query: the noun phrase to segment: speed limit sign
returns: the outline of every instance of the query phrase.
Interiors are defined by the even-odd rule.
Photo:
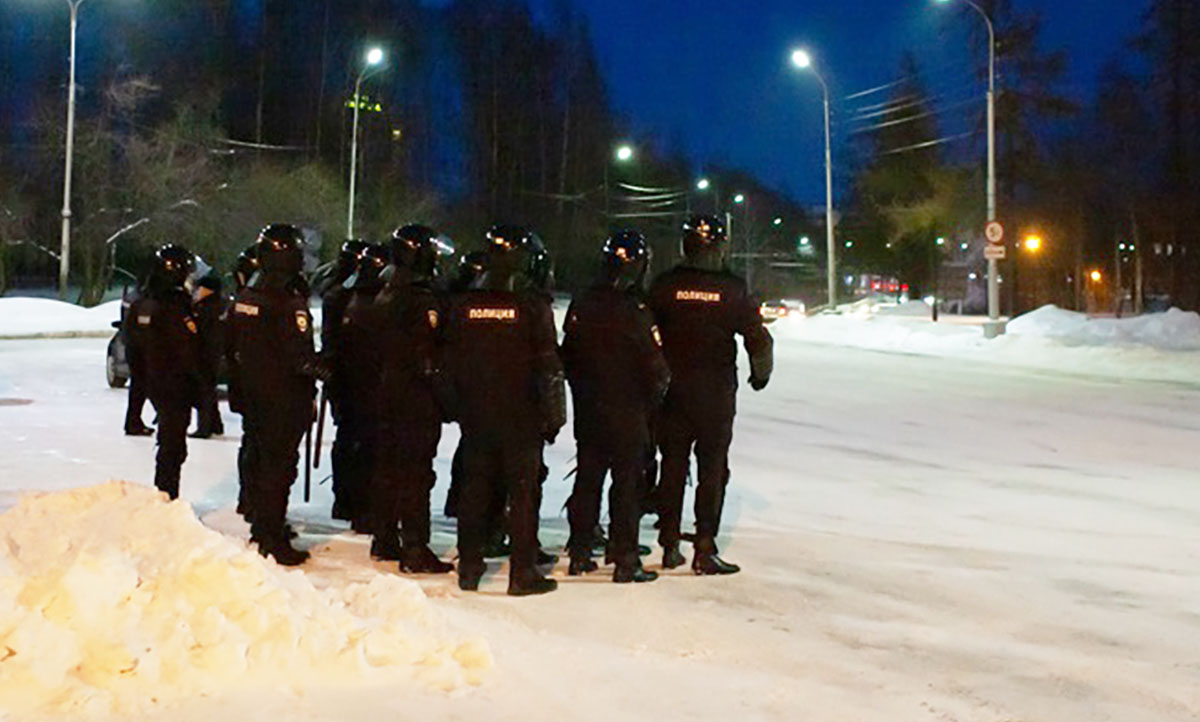
[[[985,229],[985,236],[988,242],[994,244],[1002,243],[1004,236],[1004,227],[1000,222],[996,221],[989,222]]]

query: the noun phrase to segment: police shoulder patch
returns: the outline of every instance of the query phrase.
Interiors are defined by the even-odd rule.
[[[663,343],[661,335],[659,328],[656,323],[651,326],[651,334],[654,341],[657,346],[662,347]]]
[[[309,319],[307,311],[295,311],[295,322],[298,330],[302,333],[307,333],[309,329]]]
[[[186,317],[184,322],[186,327],[190,333],[195,334],[197,333],[197,326],[194,320],[190,317]]]
[[[430,308],[427,312],[428,321],[430,328],[437,329],[440,322],[438,311]]]

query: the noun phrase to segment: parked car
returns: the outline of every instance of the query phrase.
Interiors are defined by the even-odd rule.
[[[760,307],[760,313],[765,324],[771,324],[778,320],[792,316],[803,316],[805,312],[805,305],[801,301],[789,299],[776,299],[763,302]]]

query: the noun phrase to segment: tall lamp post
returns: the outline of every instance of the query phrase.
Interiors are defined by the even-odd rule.
[[[996,195],[996,111],[995,102],[996,35],[994,22],[988,13],[974,0],[958,0],[973,9],[986,22],[989,38],[989,78],[987,96],[988,155],[987,200],[987,215],[989,224],[997,220]],[[992,257],[988,262],[988,315],[993,328],[998,334],[999,304],[999,290],[998,261]],[[955,0],[933,0],[939,4],[948,4]]]
[[[804,49],[793,50],[791,57],[793,65],[797,68],[811,71],[819,81],[823,91],[824,107],[826,197],[827,263],[828,304],[831,309],[836,308],[837,282],[832,170],[830,109],[830,99],[829,88],[823,76],[814,66],[812,56]]]
[[[70,207],[73,163],[76,87],[76,44],[79,6],[86,0],[67,0],[70,10],[70,33],[69,78],[63,201],[59,278],[59,297],[65,301],[67,295],[69,274],[72,211]]]
[[[365,63],[357,78],[355,86],[350,167],[347,233],[347,239],[354,239],[354,225],[356,190],[357,162],[357,148],[359,117],[361,102],[361,85],[384,60],[384,52],[380,47],[370,48],[365,57]]]

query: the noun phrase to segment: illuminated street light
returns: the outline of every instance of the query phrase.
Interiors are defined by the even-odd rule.
[[[944,246],[947,240],[943,237],[938,237],[936,240],[936,244],[939,246]]]
[[[773,225],[776,226],[781,226],[784,220],[780,217],[776,217],[773,221]]]
[[[791,54],[791,62],[798,69],[810,72],[817,78],[823,91],[824,113],[825,148],[826,202],[827,264],[828,305],[832,308],[836,307],[836,252],[834,220],[830,107],[830,94],[828,85],[823,75],[814,66],[813,58],[807,50],[798,47]]]
[[[1024,244],[1025,248],[1028,252],[1035,253],[1039,252],[1041,250],[1043,243],[1041,238],[1036,235],[1030,235],[1025,239]]]
[[[1100,283],[1103,279],[1103,275],[1101,271],[1097,270],[1090,271],[1090,280],[1094,283]]]
[[[632,160],[634,156],[634,149],[629,145],[621,145],[616,149],[615,154],[616,160],[620,162],[628,162]]]
[[[745,195],[739,193],[734,197],[733,202],[736,204],[743,204],[746,199]]]
[[[981,16],[987,25],[989,44],[989,73],[987,97],[987,219],[989,223],[997,221],[996,194],[996,94],[995,90],[996,72],[996,53],[997,47],[995,25],[991,15],[975,0],[957,0],[965,4]],[[993,258],[988,258],[988,314],[990,321],[996,324],[999,318],[999,274],[997,260]],[[934,0],[938,4],[947,5],[956,0]]]
[[[701,178],[696,185],[697,189],[701,191],[705,191],[709,189],[711,185],[710,181],[706,178]]]
[[[350,167],[350,182],[348,208],[347,233],[346,239],[354,239],[354,221],[356,197],[357,167],[357,148],[359,117],[361,101],[361,87],[364,80],[372,74],[373,69],[381,65],[384,59],[384,51],[378,47],[372,47],[366,54],[364,60],[364,66],[358,75],[355,86]]]

